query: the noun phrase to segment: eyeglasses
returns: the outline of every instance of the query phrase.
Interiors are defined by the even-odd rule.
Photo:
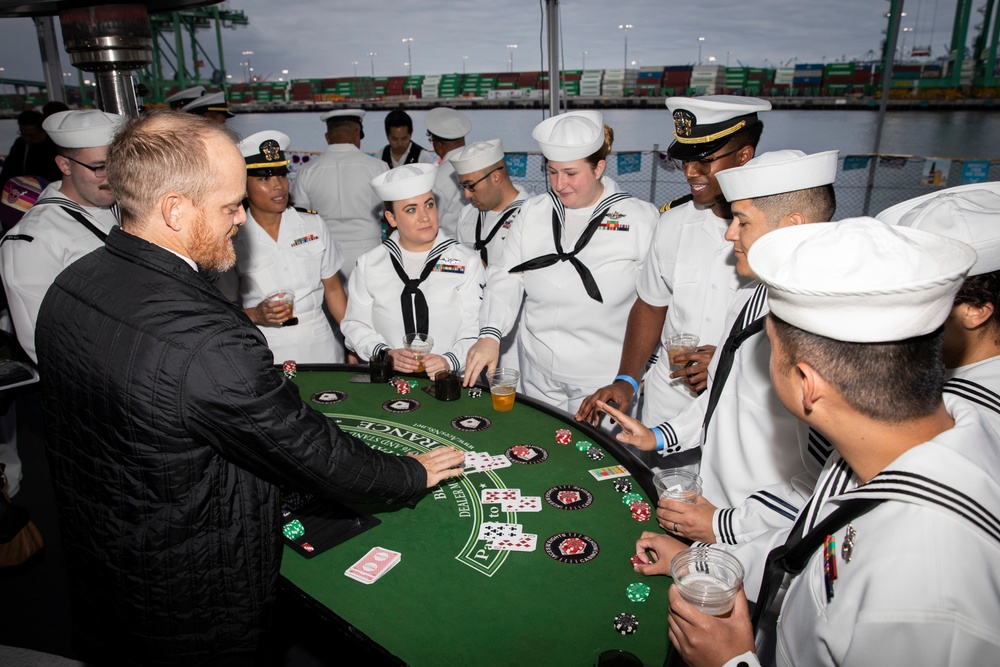
[[[710,169],[712,163],[719,160],[739,152],[743,148],[742,146],[729,152],[710,158],[703,158],[688,160],[683,160],[675,158],[671,158],[672,162],[679,171],[684,171],[688,165],[693,165],[696,171],[700,173],[707,173]]]
[[[107,165],[94,166],[84,163],[67,156],[63,156],[68,160],[81,166],[93,172],[96,177],[101,178],[105,176],[107,172]]]
[[[470,183],[460,183],[461,187],[465,190],[469,191],[469,192],[474,194],[476,186],[485,180],[495,172],[501,170],[503,167],[497,167],[490,171],[481,178],[474,182]]]

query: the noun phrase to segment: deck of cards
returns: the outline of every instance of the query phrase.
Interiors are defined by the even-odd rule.
[[[493,456],[484,452],[466,452],[464,466],[465,470],[465,474],[480,472],[509,467],[511,464],[510,459],[504,455]]]
[[[345,572],[346,576],[366,584],[372,584],[384,575],[400,561],[401,553],[378,547],[374,547],[364,557],[354,564]]]

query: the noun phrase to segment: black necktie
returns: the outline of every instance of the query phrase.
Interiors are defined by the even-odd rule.
[[[590,271],[576,256],[586,247],[613,204],[631,196],[624,193],[616,193],[598,203],[595,214],[590,220],[571,252],[567,253],[563,251],[561,240],[562,218],[564,214],[564,209],[556,194],[549,192],[550,196],[553,200],[552,222],[553,238],[556,251],[524,262],[510,269],[509,273],[515,273],[549,267],[561,261],[569,261],[577,271],[589,296],[598,302],[603,303],[602,295]]]
[[[478,251],[484,264],[488,264],[488,259],[487,246],[492,240],[498,232],[501,227],[515,214],[519,211],[523,200],[519,200],[512,203],[501,215],[484,240],[482,236],[482,230],[487,213],[486,211],[480,211],[478,216],[475,233],[475,239],[474,249]]]
[[[434,248],[441,251],[436,255],[428,258],[418,278],[412,279],[407,275],[399,259],[390,251],[389,255],[394,269],[404,286],[401,295],[401,307],[405,334],[418,333],[427,334],[429,323],[428,306],[424,295],[419,288],[421,284],[430,274],[443,253],[444,248]]]

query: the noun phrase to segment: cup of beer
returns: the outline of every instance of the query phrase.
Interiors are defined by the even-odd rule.
[[[663,470],[654,476],[654,485],[658,493],[659,498],[664,499],[678,500],[689,503],[695,503],[702,490],[702,480],[698,474],[682,468]]]
[[[298,318],[294,316],[294,309],[295,295],[293,291],[289,290],[280,290],[265,297],[267,301],[280,301],[288,305],[290,312],[289,317],[279,326],[294,326],[298,324]]]
[[[742,586],[744,570],[739,560],[730,554],[718,549],[706,547],[692,547],[679,552],[671,561],[671,575],[683,599],[703,612],[716,617],[727,618],[731,616],[736,594]]]
[[[682,354],[687,354],[695,352],[699,344],[699,336],[687,333],[672,333],[667,340],[667,352],[671,370],[674,371],[680,370],[684,364],[675,362],[675,356]]]
[[[426,334],[420,333],[405,334],[403,340],[403,347],[414,355],[418,363],[417,373],[425,370],[423,363],[423,357],[430,353],[433,347],[434,342],[433,338]]]
[[[491,395],[493,406],[496,411],[511,411],[515,403],[516,387],[519,377],[519,371],[512,369],[506,369],[498,368],[487,375],[490,386]]]

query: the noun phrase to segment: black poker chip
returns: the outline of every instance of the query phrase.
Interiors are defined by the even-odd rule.
[[[589,458],[596,461],[604,459],[605,455],[602,451],[596,448],[591,448],[585,453]]]
[[[619,478],[614,481],[614,488],[617,492],[622,493],[627,493],[632,491],[632,484],[630,480],[623,478]]]
[[[492,421],[484,416],[474,415],[464,415],[454,418],[451,422],[451,426],[457,430],[467,432],[476,432],[485,430],[492,425]]]
[[[526,465],[534,465],[545,461],[549,456],[548,451],[538,445],[520,444],[509,448],[506,452],[507,457],[514,463]]]
[[[620,613],[615,618],[613,624],[615,631],[623,635],[629,635],[634,634],[637,630],[639,623],[635,615],[627,613]]]
[[[340,403],[344,401],[348,398],[348,394],[346,392],[339,390],[327,390],[314,393],[310,398],[311,401],[317,404],[324,405],[328,405]]]
[[[414,399],[408,398],[396,398],[383,402],[382,407],[383,409],[391,413],[407,413],[412,412],[421,407],[420,402]]]
[[[570,564],[577,564],[589,562],[596,558],[600,551],[598,543],[592,538],[584,534],[573,532],[566,532],[551,536],[545,542],[544,547],[545,553],[558,562]]]
[[[567,510],[578,510],[583,509],[591,505],[594,499],[593,494],[587,490],[581,487],[573,485],[561,485],[550,488],[546,491],[543,496],[547,503],[558,509]]]

